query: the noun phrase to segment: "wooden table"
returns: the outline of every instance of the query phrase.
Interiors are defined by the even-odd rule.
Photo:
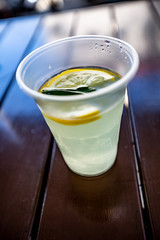
[[[0,21],[0,193],[0,239],[7,240],[23,239],[64,240],[84,240],[125,239],[129,240],[148,239],[160,239],[160,40],[160,14],[158,2],[143,1],[127,2],[101,5],[101,6],[50,14],[14,18]],[[104,175],[94,178],[83,178],[73,173],[67,168],[52,136],[43,118],[34,101],[20,90],[16,83],[15,74],[18,65],[23,58],[34,49],[48,42],[69,36],[84,34],[97,34],[114,36],[125,40],[132,44],[138,52],[140,57],[140,67],[135,79],[128,85],[128,97],[125,101],[120,136],[118,152],[116,162],[112,169]]]

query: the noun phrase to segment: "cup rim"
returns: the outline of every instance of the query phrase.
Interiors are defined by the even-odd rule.
[[[16,78],[19,86],[22,90],[35,99],[47,100],[51,100],[60,102],[67,101],[76,101],[89,99],[104,95],[104,94],[111,93],[123,87],[124,86],[126,87],[128,82],[133,78],[136,73],[139,66],[139,57],[135,49],[128,43],[123,40],[109,36],[97,35],[82,35],[78,36],[75,36],[63,38],[55,41],[50,42],[36,49],[29,54],[22,60],[17,69],[16,74]],[[21,76],[23,72],[23,69],[25,66],[37,52],[41,52],[53,45],[59,44],[68,41],[76,40],[77,39],[82,39],[80,38],[84,39],[107,40],[113,42],[115,42],[121,46],[127,48],[132,54],[133,63],[131,68],[130,69],[121,79],[106,87],[102,88],[97,91],[89,93],[84,95],[60,96],[48,95],[42,94],[39,92],[28,87],[23,81]]]

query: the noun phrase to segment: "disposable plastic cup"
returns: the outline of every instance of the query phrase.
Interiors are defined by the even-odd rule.
[[[137,54],[133,47],[124,41],[115,38],[104,36],[95,36],[83,36],[71,37],[52,42],[41,47],[29,54],[20,64],[17,70],[17,80],[21,89],[34,98],[46,121],[59,147],[67,165],[73,172],[85,176],[94,176],[102,174],[111,168],[115,161],[117,153],[117,149],[119,138],[119,133],[125,93],[128,82],[135,76],[139,63],[139,59]],[[67,96],[52,96],[43,94],[37,91],[46,80],[64,70],[77,67],[93,67],[109,69],[120,74],[122,78],[112,84],[97,91],[86,94]],[[85,117],[77,117],[82,114]]]

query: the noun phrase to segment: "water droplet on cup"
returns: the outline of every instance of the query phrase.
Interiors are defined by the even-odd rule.
[[[109,48],[111,44],[112,43],[108,40],[105,40],[106,47],[109,49]]]
[[[109,40],[105,40],[106,45],[107,44],[110,44],[110,41]]]

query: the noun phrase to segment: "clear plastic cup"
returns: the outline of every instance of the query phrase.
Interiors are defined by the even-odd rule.
[[[71,170],[76,173],[85,176],[94,176],[99,175],[109,170],[114,163],[116,158],[121,118],[123,107],[125,91],[128,83],[134,76],[138,68],[139,60],[137,53],[132,46],[125,42],[115,38],[104,36],[76,36],[52,42],[41,47],[29,54],[20,64],[17,70],[17,80],[20,87],[29,95],[33,97],[41,111],[60,149],[66,163]],[[77,67],[93,67],[109,69],[120,74],[122,78],[110,85],[95,92],[92,92],[85,95],[63,96],[53,96],[41,94],[38,90],[46,80],[60,72],[69,68],[74,68]],[[75,117],[81,112],[87,115],[87,119]],[[91,112],[98,113],[96,115]]]

